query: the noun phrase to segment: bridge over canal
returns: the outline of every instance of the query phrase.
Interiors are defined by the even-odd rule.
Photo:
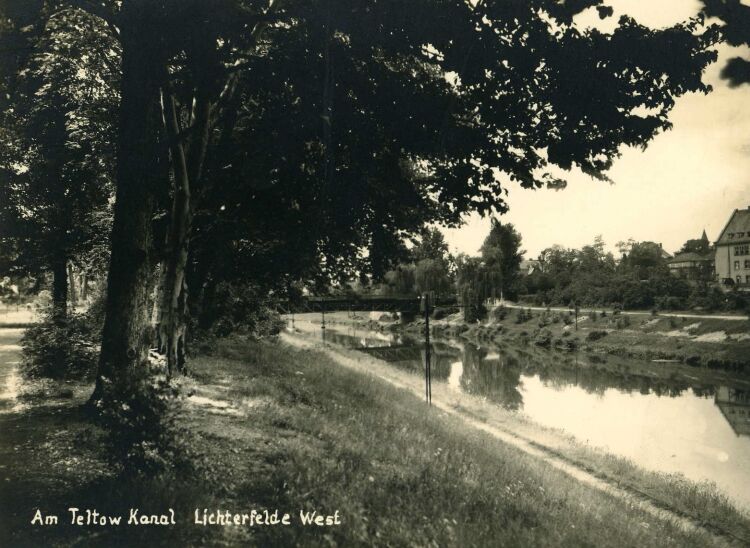
[[[424,311],[423,302],[423,297],[419,296],[308,296],[295,303],[288,304],[285,312],[292,313],[321,312],[350,311],[356,311],[373,312],[377,311],[390,312],[402,312],[416,314]],[[429,305],[431,309],[436,307],[457,305],[456,297],[431,297]]]

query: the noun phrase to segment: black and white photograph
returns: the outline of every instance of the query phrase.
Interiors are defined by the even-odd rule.
[[[9,548],[294,547],[750,547],[750,0],[0,0],[0,546]]]

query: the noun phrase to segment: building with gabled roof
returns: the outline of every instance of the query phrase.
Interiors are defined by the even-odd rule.
[[[714,258],[713,254],[701,254],[694,252],[683,252],[677,254],[667,262],[670,272],[679,277],[691,281],[702,281],[711,282],[714,278]]]
[[[703,230],[701,238],[688,240],[684,245],[682,249],[675,254],[667,263],[671,273],[685,280],[696,282],[710,282],[715,280],[715,269],[714,262],[715,254],[714,250],[711,246],[705,230]]]
[[[743,289],[750,289],[750,206],[746,209],[736,209],[731,216],[715,243],[715,268],[718,281],[727,286],[733,286]]]

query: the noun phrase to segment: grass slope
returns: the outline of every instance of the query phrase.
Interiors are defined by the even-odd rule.
[[[224,342],[218,356],[195,359],[196,397],[187,400],[180,424],[201,454],[196,455],[198,472],[190,476],[123,482],[111,476],[98,452],[102,435],[77,409],[78,399],[58,400],[50,393],[42,400],[33,398],[21,414],[0,416],[0,517],[0,546],[72,546],[333,546],[708,546],[713,538],[700,533],[687,533],[580,484],[549,466],[465,425],[459,419],[428,409],[413,396],[370,377],[344,369],[319,352],[293,350],[270,343]],[[175,508],[179,525],[171,527],[73,527],[65,524],[69,505],[125,515],[132,505],[150,513]],[[293,525],[286,527],[204,527],[191,524],[194,507],[242,512],[266,508],[292,513]],[[299,509],[341,513],[343,524],[331,527],[301,526],[298,517]],[[29,522],[37,507],[61,516],[61,526],[31,528]]]

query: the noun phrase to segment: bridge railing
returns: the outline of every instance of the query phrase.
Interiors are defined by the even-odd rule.
[[[372,311],[395,312],[408,312],[417,313],[421,311],[422,298],[418,296],[368,296],[364,297],[356,296],[314,296],[306,297],[295,303],[290,303],[283,308],[289,313],[348,311]],[[446,298],[431,299],[431,306],[456,306],[457,302],[454,296]]]

